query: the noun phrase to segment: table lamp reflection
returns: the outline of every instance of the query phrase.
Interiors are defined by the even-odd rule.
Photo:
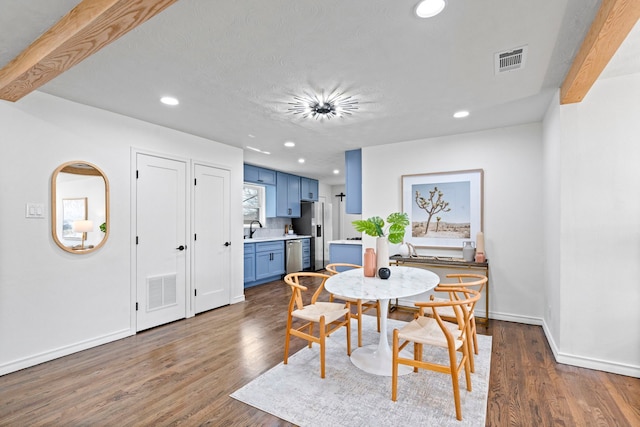
[[[81,247],[74,247],[74,249],[82,250],[86,249],[84,244],[86,239],[86,233],[94,231],[93,220],[77,220],[73,222],[72,227],[73,232],[82,233],[81,243]]]

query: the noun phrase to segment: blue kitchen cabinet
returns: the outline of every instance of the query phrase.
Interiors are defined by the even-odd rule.
[[[277,217],[276,208],[277,201],[276,198],[276,185],[265,185],[265,190],[266,202],[265,200],[266,216],[268,218],[272,218]]]
[[[246,288],[280,279],[285,272],[285,249],[284,240],[273,241],[254,243],[244,243],[244,287]]]
[[[244,164],[244,181],[247,182],[262,184],[267,185],[276,185],[276,171],[255,166],[252,165]]]
[[[363,253],[361,244],[346,244],[330,242],[329,250],[330,252],[330,263],[348,263],[363,266]]]
[[[251,243],[244,243],[244,283],[253,282],[255,279],[255,244]]]
[[[293,175],[280,172],[277,172],[276,181],[276,216],[281,217],[296,218],[300,217],[300,177]]]
[[[285,272],[285,248],[284,241],[271,241],[269,242],[264,242],[256,243],[255,254],[255,281],[269,281],[279,279]]]
[[[300,185],[301,189],[300,193],[300,197],[302,201],[318,201],[319,184],[317,180],[309,178],[301,177],[300,180]]]
[[[345,212],[348,214],[362,214],[362,158],[361,149],[346,151],[345,154],[345,179],[346,197]]]

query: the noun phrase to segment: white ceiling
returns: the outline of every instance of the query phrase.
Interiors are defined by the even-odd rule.
[[[565,75],[599,6],[600,0],[448,0],[444,12],[433,19],[418,19],[412,12],[418,0],[240,0],[234,1],[182,0],[41,88],[44,92],[243,148],[246,162],[317,178],[329,184],[343,183],[344,150],[539,121]],[[78,0],[0,0],[0,68],[77,4]],[[295,95],[322,90],[340,90],[359,99],[359,108],[352,116],[323,121],[299,118],[288,110]],[[520,70],[494,75],[494,53],[529,46],[525,66]],[[611,63],[606,73],[625,73],[630,62],[639,71],[637,48],[616,70]],[[158,102],[162,95],[176,96],[182,104],[169,108]],[[472,113],[467,119],[453,119],[453,112],[465,108]],[[267,155],[245,149],[247,144],[272,153]],[[294,140],[296,147],[288,150],[282,144]],[[306,159],[304,166],[297,162],[299,156]],[[331,172],[337,168],[342,172],[337,177]]]

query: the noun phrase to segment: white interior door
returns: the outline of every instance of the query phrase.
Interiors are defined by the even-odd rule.
[[[229,171],[204,165],[196,164],[194,168],[194,242],[192,255],[192,275],[195,303],[195,312],[198,313],[225,305],[230,304],[230,264]]]
[[[137,153],[136,158],[136,256],[137,330],[139,331],[186,317],[187,226],[186,219],[187,208],[186,199],[186,162]]]

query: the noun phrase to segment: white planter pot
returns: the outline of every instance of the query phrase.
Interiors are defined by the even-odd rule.
[[[376,256],[377,254],[376,261],[376,268],[379,269],[385,267],[389,267],[389,245],[388,241],[386,237],[378,237],[376,240]]]

